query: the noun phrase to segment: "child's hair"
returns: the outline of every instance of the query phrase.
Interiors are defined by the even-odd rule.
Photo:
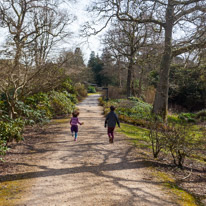
[[[115,110],[115,107],[114,106],[110,106],[110,110],[113,111]]]
[[[73,117],[77,117],[79,114],[79,112],[78,111],[74,111],[72,114]]]

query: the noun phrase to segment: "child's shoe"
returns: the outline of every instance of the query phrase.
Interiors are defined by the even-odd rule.
[[[74,141],[77,141],[77,138],[74,138]]]

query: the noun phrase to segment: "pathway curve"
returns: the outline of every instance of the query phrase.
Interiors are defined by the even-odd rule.
[[[68,121],[63,124],[56,126],[55,137],[52,141],[44,143],[38,146],[43,148],[42,157],[40,161],[35,163],[36,170],[27,174],[25,178],[33,178],[32,185],[29,192],[24,198],[24,203],[17,205],[36,206],[127,206],[140,206],[144,205],[155,206],[170,206],[175,205],[167,192],[162,189],[159,184],[146,176],[148,170],[142,160],[135,157],[134,152],[135,148],[126,141],[124,135],[116,134],[114,144],[109,144],[104,126],[104,118],[102,114],[102,107],[98,106],[98,95],[92,95],[79,104],[80,114],[79,119],[85,123],[79,127],[79,133],[78,142],[73,142],[68,125]]]

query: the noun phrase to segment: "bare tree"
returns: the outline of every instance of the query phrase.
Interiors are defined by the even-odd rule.
[[[127,57],[128,65],[127,86],[127,97],[134,95],[134,66],[136,62],[136,57],[140,48],[144,46],[148,43],[148,35],[151,36],[149,32],[149,29],[144,25],[139,25],[134,22],[128,22],[130,23],[122,22],[118,23],[118,22],[112,27],[115,27],[108,31],[106,36],[105,37],[104,43],[114,51],[120,55],[125,57],[126,59]]]
[[[2,65],[4,73],[4,77],[0,86],[0,91],[6,94],[10,110],[10,117],[14,119],[15,111],[15,105],[18,100],[25,92],[29,93],[28,88],[35,91],[35,87],[41,86],[34,79],[38,80],[40,75],[45,74],[45,70],[49,74],[48,70],[45,66],[48,60],[48,55],[55,43],[65,37],[68,33],[64,32],[68,25],[71,21],[68,15],[63,14],[58,9],[58,5],[55,1],[47,0],[6,0],[0,3],[0,14],[2,26],[8,29],[7,43],[5,48],[2,52],[2,58],[7,59],[7,65]],[[48,78],[45,78],[44,81],[45,83]],[[53,67],[50,68],[54,73]],[[43,88],[44,84],[41,85]]]
[[[93,17],[103,21],[104,18],[104,25],[101,29],[96,29],[90,25],[85,25],[85,34],[91,33],[91,28],[93,33],[97,33],[103,30],[114,17],[120,21],[131,22],[135,22],[138,24],[152,24],[153,31],[164,32],[164,49],[160,66],[160,78],[153,107],[154,113],[161,115],[166,121],[168,105],[168,94],[169,80],[170,64],[173,57],[189,51],[204,47],[206,43],[205,38],[201,38],[205,35],[206,13],[206,0],[125,0],[106,0],[102,1],[100,0],[94,3],[90,10],[97,13],[99,17]]]

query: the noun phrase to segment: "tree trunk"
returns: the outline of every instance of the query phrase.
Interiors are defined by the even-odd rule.
[[[141,69],[139,80],[139,84],[138,93],[138,97],[141,97],[142,93],[142,84],[143,74],[144,70],[142,66]]]
[[[133,68],[132,79],[132,96],[136,96],[135,85],[136,87],[135,82],[135,72]]]
[[[122,71],[120,69],[119,74],[119,88],[122,88],[122,73],[121,75]]]
[[[128,68],[127,83],[127,98],[132,96],[132,85],[133,71],[133,58],[131,57]]]
[[[9,115],[10,119],[14,119],[15,117],[16,112],[15,111],[15,103],[14,102],[8,93],[6,93],[7,103],[8,103]]]
[[[119,58],[118,60],[118,66],[119,72],[118,70],[119,74],[118,76],[119,78],[119,88],[122,88],[122,70]]]
[[[165,36],[165,45],[160,67],[160,79],[158,84],[153,107],[153,112],[156,114],[161,116],[165,121],[167,120],[168,100],[169,79],[170,65],[171,61],[172,45],[172,41],[171,43],[172,37],[172,33],[174,18],[174,8],[173,3],[172,5],[173,0],[169,0],[167,9],[166,14]]]

